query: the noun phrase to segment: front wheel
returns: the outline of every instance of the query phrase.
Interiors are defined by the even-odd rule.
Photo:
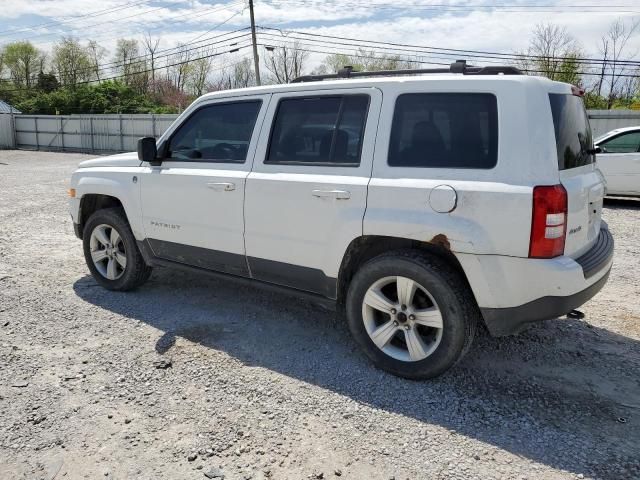
[[[91,215],[85,225],[83,232],[83,249],[86,262],[95,280],[101,285],[109,290],[124,291],[131,290],[141,285],[149,278],[152,269],[145,262],[137,247],[135,239],[122,209],[110,208],[97,211]]]
[[[459,273],[443,261],[414,251],[403,251],[379,256],[367,262],[358,270],[349,287],[346,304],[349,327],[355,339],[375,365],[382,369],[399,376],[414,379],[432,378],[443,373],[457,363],[467,351],[473,339],[479,315],[477,307],[466,283]]]

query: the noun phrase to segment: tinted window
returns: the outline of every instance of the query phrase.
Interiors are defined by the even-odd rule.
[[[171,137],[168,147],[167,157],[175,160],[194,161],[229,162],[244,163],[256,120],[261,104],[259,100],[233,103],[217,104],[203,107],[199,109],[186,120]]]
[[[349,95],[341,96],[312,97],[285,99],[280,101],[271,134],[269,150],[265,163],[292,164],[335,164],[349,166],[359,166],[364,128],[369,101],[368,95]]]
[[[592,135],[586,111],[581,97],[569,94],[549,94],[555,132],[558,161],[558,166],[560,170],[570,169],[593,163],[595,155],[587,153],[594,148]]]
[[[601,143],[600,146],[603,150],[603,153],[632,153],[640,151],[640,132],[628,132]]]
[[[388,160],[389,166],[408,167],[493,168],[497,161],[498,128],[497,123],[497,104],[495,96],[487,94],[445,93],[429,93],[427,94],[404,94],[399,96],[396,103],[392,126]]]

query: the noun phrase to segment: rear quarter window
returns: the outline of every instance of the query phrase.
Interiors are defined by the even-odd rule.
[[[497,162],[498,135],[497,104],[495,95],[480,93],[412,93],[400,95],[397,99],[394,112],[388,156],[388,164],[393,167],[448,168],[465,168],[488,169],[493,168]]]
[[[554,126],[559,170],[563,170],[575,168],[593,163],[595,158],[593,152],[593,140],[590,126],[582,98],[571,94],[549,94],[549,98]]]

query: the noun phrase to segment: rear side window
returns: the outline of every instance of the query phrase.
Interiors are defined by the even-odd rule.
[[[301,97],[280,100],[271,133],[268,155],[265,163],[274,164],[359,166],[364,129],[369,102],[369,95],[345,95],[343,96]]]
[[[635,131],[621,134],[603,142],[599,145],[602,149],[602,153],[634,153],[640,151],[640,131]]]
[[[461,93],[414,93],[400,95],[396,101],[391,133],[388,160],[389,166],[402,167],[445,168],[466,168],[489,169],[494,167],[497,162],[498,130],[497,119],[497,102],[495,96],[491,94]]]
[[[593,148],[593,139],[586,111],[581,97],[569,94],[549,94],[555,132],[559,170],[570,169],[594,163],[594,153],[589,153]]]
[[[234,163],[243,163],[246,159],[247,152],[258,113],[262,102],[258,101],[244,101],[232,103],[222,103],[205,106],[197,110],[178,128],[169,141],[167,159],[182,161],[192,161]]]

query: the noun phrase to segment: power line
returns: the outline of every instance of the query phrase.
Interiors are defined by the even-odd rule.
[[[212,53],[198,57],[169,64],[166,64],[160,67],[125,73],[106,78],[88,80],[75,83],[74,86],[89,84],[93,83],[120,79],[144,74],[163,69],[186,64],[203,59],[212,58],[229,53],[235,52],[251,46],[251,42],[243,45],[230,45],[234,48],[228,51]],[[6,93],[21,92],[36,89],[33,87],[28,87],[26,88],[17,88],[9,90],[4,90],[0,93]]]
[[[241,64],[250,58],[250,55],[246,54],[242,56],[241,55],[240,60],[210,69],[211,72],[225,70],[236,66]],[[85,108],[77,107],[68,107],[65,110],[72,112],[88,113]]]
[[[158,10],[166,9],[168,7],[162,6],[139,12],[131,15],[110,20],[106,20],[100,23],[88,25],[82,25],[71,29],[70,32],[55,32],[36,34],[24,40],[30,40],[34,38],[57,36],[61,36],[67,34],[72,34],[73,31],[80,29],[85,30],[94,27],[100,27],[109,23],[117,23],[132,18],[151,13]],[[149,25],[161,22],[174,22],[180,18],[189,17],[185,20],[181,20],[181,22],[187,21],[217,12],[228,9],[244,2],[241,0],[235,1],[228,4],[224,4],[217,8],[211,9],[207,9],[203,12],[197,14],[190,10],[182,14],[173,16],[168,18],[162,18],[139,24],[143,27],[148,27]],[[105,31],[101,31],[95,38],[102,38],[109,33],[121,31],[127,25],[122,25],[117,28]]]
[[[432,50],[437,53],[451,52],[457,54],[476,54],[487,55],[487,58],[494,58],[508,60],[518,60],[524,58],[543,60],[548,60],[551,58],[539,55],[519,54],[474,50],[467,50],[437,47],[416,45],[400,43],[384,42],[372,40],[366,40],[349,37],[335,36],[269,27],[259,26],[258,29],[265,30],[277,31],[286,36],[285,34],[291,34],[330,39],[345,40],[345,41],[367,43],[379,45],[388,45],[396,47],[404,47],[423,50]],[[577,57],[553,57],[553,61],[566,61],[580,63],[591,63],[599,65],[610,60],[604,59],[600,59]],[[617,60],[616,64],[635,66],[640,66],[640,61],[630,60]]]
[[[336,3],[322,2],[308,2],[301,0],[273,0],[268,4],[276,6],[289,7],[293,5],[308,7],[325,7],[329,5],[339,6],[342,8],[357,7],[369,9],[393,10],[397,11],[401,8],[408,10],[413,10],[443,12],[459,12],[492,11],[511,13],[551,13],[574,12],[579,9],[581,13],[608,13],[612,14],[625,13],[639,13],[635,5],[597,5],[593,4],[587,5],[583,4],[577,5],[556,5],[552,4],[536,5],[503,4],[483,5],[422,4],[410,3],[386,3],[349,1]]]
[[[389,52],[389,55],[402,56],[403,61],[407,57],[415,57],[420,59],[429,58],[451,61],[453,57],[457,57],[461,55],[457,53],[453,54],[428,52],[418,52],[414,50],[408,50],[391,47],[362,44],[340,42],[336,42],[324,39],[320,40],[289,35],[284,37],[269,33],[264,32],[260,32],[260,35],[263,39],[266,35],[268,40],[272,40],[276,42],[287,40],[293,40],[305,42],[312,42],[320,44],[322,46],[326,46],[326,44],[335,44],[341,47],[346,47],[360,50],[370,48],[375,48]],[[487,63],[498,64],[504,64],[504,61],[496,60],[483,60]],[[490,57],[482,57],[485,58],[492,58]]]
[[[185,43],[185,44],[189,44],[194,42],[196,40],[217,29],[231,20],[244,12],[245,7],[243,5],[243,8],[239,11],[235,13],[228,18],[222,22],[218,24],[201,34],[193,38],[186,42]]]
[[[316,53],[328,55],[337,54],[343,54],[351,57],[367,59],[388,60],[388,57],[379,56],[375,56],[377,52],[373,52],[374,55],[368,54],[367,55],[355,54],[346,54],[342,51],[336,51],[318,50],[315,48],[321,48],[314,45],[310,47],[301,48],[300,44],[289,44],[286,48],[296,51],[302,51],[312,53]],[[404,61],[408,63],[431,65],[450,65],[450,63],[442,63],[430,61],[410,60],[405,59]],[[600,76],[600,73],[588,72],[574,72],[578,75],[583,76]],[[522,69],[520,70],[526,73],[533,73],[540,74],[545,72],[541,70],[529,69]],[[638,78],[638,75],[626,74],[615,75],[624,78]],[[339,47],[327,47],[336,49]],[[260,44],[264,46],[269,46],[271,45]]]
[[[190,44],[183,44],[179,46],[157,51],[156,53],[170,52],[159,55],[154,55],[154,62],[159,59],[171,57],[179,53],[184,54],[210,47],[220,48],[227,47],[232,51],[239,47],[237,45],[248,37],[249,33],[248,31],[249,27],[243,27],[243,28],[221,34],[194,42],[192,48],[186,48]],[[91,66],[84,72],[95,73],[101,73],[123,67],[134,68],[150,60],[150,53],[129,58],[126,63],[119,61],[115,61]],[[102,78],[96,79],[85,82],[80,82],[75,84],[96,82],[106,80]],[[163,65],[153,68],[154,71],[165,69],[169,65]],[[61,71],[62,75],[67,75],[71,73],[70,71]],[[243,31],[246,32],[239,35],[227,37]],[[0,79],[0,81],[10,82],[12,80],[6,79]],[[184,63],[192,61],[197,59],[187,59]],[[227,43],[234,40],[238,40],[234,43]],[[22,89],[9,90],[12,91],[18,91]],[[142,72],[133,72],[133,74],[138,73]]]
[[[145,23],[136,22],[132,22],[148,31],[150,25],[163,22],[171,22],[172,26],[176,23],[190,22],[195,19],[210,15],[221,11],[226,10],[244,3],[244,0],[238,0],[224,5],[223,7],[208,10],[195,14],[190,11],[182,14],[170,17],[171,18],[153,20]],[[111,33],[120,32],[127,26],[122,26],[117,28],[104,31],[98,36],[95,38],[102,38]]]
[[[492,56],[468,54],[464,53],[430,52],[412,50],[400,49],[396,47],[390,47],[357,43],[336,42],[324,39],[318,40],[311,38],[303,38],[293,35],[288,35],[285,37],[278,37],[273,34],[261,32],[261,38],[269,37],[266,40],[271,40],[276,42],[281,41],[292,40],[304,42],[311,42],[316,46],[334,48],[340,48],[361,49],[365,50],[365,55],[357,55],[361,58],[367,58],[366,49],[371,49],[384,50],[383,54],[397,56],[400,60],[411,63],[408,57],[413,57],[417,59],[418,63],[425,64],[429,63],[440,64],[437,62],[425,62],[424,58],[443,60],[450,62],[457,59],[462,56],[469,58],[474,58],[479,62],[500,65],[518,60],[522,60],[523,57],[515,57],[512,59]],[[594,64],[593,66],[601,67],[603,64]],[[332,47],[332,45],[337,45],[337,47]],[[347,54],[353,56],[353,54]]]
[[[15,30],[8,30],[0,31],[0,36],[10,36],[28,30],[34,31],[41,28],[53,25],[65,24],[86,18],[99,16],[129,8],[146,3],[151,0],[142,0],[135,2],[130,2],[118,6],[92,12],[83,15],[75,16],[67,20],[54,21],[28,26]]]
[[[246,40],[249,34],[247,33],[204,45],[167,54],[154,57],[154,64],[157,59],[166,58],[166,63],[170,62],[170,58],[177,54],[186,54],[195,50],[199,50],[207,46],[220,45],[215,48],[227,48],[230,50],[222,53],[229,53],[240,47],[237,46],[239,42]],[[92,67],[85,71],[87,73],[103,73],[110,70],[114,70],[118,68],[135,68],[142,65],[146,66],[146,59],[144,55],[130,59],[141,58],[140,60],[123,62],[113,62]],[[163,64],[159,66],[155,66],[151,69],[146,71],[156,71],[167,68],[174,65]],[[188,58],[178,63],[179,64],[188,63],[203,58],[207,58],[207,54],[198,58]],[[87,82],[94,82],[101,81],[104,79],[95,79]],[[135,71],[130,74],[134,75],[142,72]],[[68,70],[61,73],[65,75],[69,74]],[[233,40],[238,40],[234,43],[225,43]]]
[[[242,38],[248,34],[248,32],[237,36],[223,39],[219,41],[211,42],[211,40],[215,40],[229,35],[233,35],[240,32],[248,30],[249,27],[243,27],[243,28],[228,32],[190,43],[181,44],[174,47],[164,49],[154,52],[154,61],[160,58],[163,58],[177,54],[205,48],[224,42]],[[128,60],[134,63],[142,63],[147,60],[150,60],[151,55],[148,53],[132,57]],[[122,62],[118,61],[112,61],[110,62],[99,65],[100,69],[103,69],[107,67],[113,67],[122,66]],[[191,48],[184,48],[191,45],[195,45]]]

